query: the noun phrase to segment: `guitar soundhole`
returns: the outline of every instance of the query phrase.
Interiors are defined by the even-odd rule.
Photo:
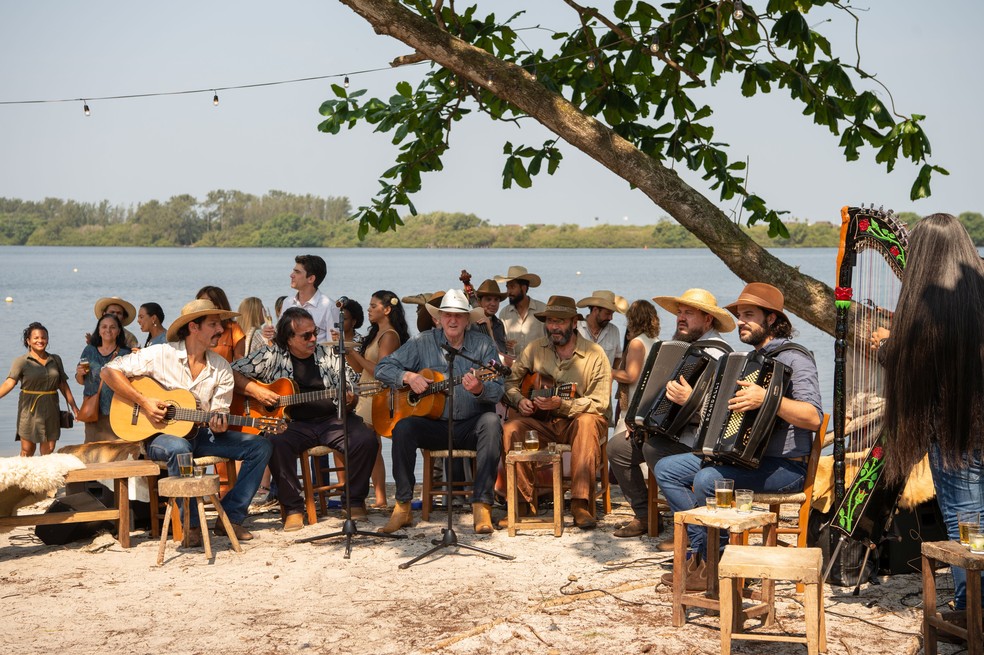
[[[267,413],[271,413],[275,411],[278,405],[274,404],[272,405],[263,405],[264,409]]]
[[[420,401],[420,397],[415,393],[411,393],[407,397],[408,406],[409,405],[412,407],[416,406]]]
[[[172,404],[169,404],[166,411],[164,416],[163,421],[167,423],[173,422],[175,420],[176,406]]]

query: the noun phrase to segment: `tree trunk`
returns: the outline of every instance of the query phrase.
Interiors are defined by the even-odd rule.
[[[547,90],[520,67],[503,61],[455,37],[393,0],[339,0],[369,22],[377,33],[393,37],[475,85],[483,87],[518,108],[566,141],[636,187],[706,245],[742,280],[769,283],[784,291],[786,307],[805,321],[830,334],[834,334],[835,314],[832,290],[828,286],[780,260],[759,246],[706,197],[683,181],[676,173],[640,151],[604,124],[586,115],[562,97]]]

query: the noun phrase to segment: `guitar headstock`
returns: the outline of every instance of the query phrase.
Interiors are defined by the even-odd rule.
[[[565,399],[573,399],[576,395],[577,391],[577,387],[576,383],[564,383],[556,386],[556,396]]]
[[[385,391],[388,389],[384,384],[376,380],[364,383],[360,383],[354,387],[353,392],[360,397],[364,397],[376,395]]]
[[[251,427],[264,432],[275,434],[280,434],[286,431],[287,427],[286,421],[282,418],[254,417],[252,421]]]

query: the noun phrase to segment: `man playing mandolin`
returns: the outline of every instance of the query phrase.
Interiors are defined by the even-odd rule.
[[[136,404],[162,431],[151,438],[146,447],[148,458],[167,462],[169,476],[179,476],[177,454],[191,452],[195,457],[216,456],[243,462],[236,483],[222,499],[222,505],[232,524],[237,540],[249,540],[254,537],[242,524],[248,515],[248,506],[258,488],[271,452],[270,443],[261,436],[229,431],[227,417],[233,390],[233,374],[228,362],[212,351],[223,331],[222,320],[239,315],[235,312],[219,310],[210,300],[194,300],[182,308],[180,317],[173,322],[167,332],[167,343],[150,346],[115,360],[103,367],[100,378],[114,390],[117,398]],[[164,421],[170,406],[163,400],[143,394],[129,380],[138,376],[150,376],[166,389],[185,389],[194,394],[200,409],[212,413],[207,426],[200,426],[186,438],[168,434]],[[192,505],[188,541],[191,546],[201,545],[202,537],[198,514]],[[224,527],[218,522],[214,531],[220,535],[225,535]]]
[[[285,533],[303,528],[304,498],[296,471],[298,455],[305,450],[322,444],[345,454],[352,510],[350,519],[366,519],[365,498],[368,492],[370,475],[379,446],[376,438],[354,411],[348,412],[346,419],[350,450],[345,451],[342,420],[338,417],[336,405],[340,359],[333,350],[317,343],[319,332],[310,312],[297,306],[284,310],[277,324],[273,345],[266,346],[232,364],[236,390],[245,393],[266,407],[274,407],[283,402],[281,394],[270,387],[280,380],[290,380],[288,392],[305,394],[305,402],[291,403],[288,413],[291,419],[285,432],[270,436],[273,452],[269,465],[277,487],[277,497],[285,509]],[[353,410],[356,396],[350,391],[358,386],[358,375],[346,367],[348,395],[345,400]]]
[[[476,534],[492,533],[491,510],[494,483],[501,451],[502,429],[494,407],[503,395],[502,381],[494,377],[482,381],[468,359],[480,362],[498,361],[495,345],[488,336],[477,330],[468,330],[469,322],[485,315],[482,307],[472,310],[462,290],[452,289],[444,295],[439,308],[424,306],[439,324],[436,328],[416,335],[376,365],[375,378],[396,389],[406,384],[415,394],[427,394],[434,390],[433,379],[425,378],[426,368],[448,377],[445,353],[449,347],[461,353],[455,358],[452,384],[460,380],[461,388],[454,391],[454,447],[477,451],[476,473],[473,483],[473,521]],[[390,520],[380,531],[388,534],[412,523],[411,504],[415,482],[414,471],[417,448],[447,449],[448,406],[444,405],[439,417],[411,415],[399,420],[393,430],[392,454],[394,478],[396,482],[396,506]]]
[[[607,436],[611,391],[611,365],[602,347],[578,335],[576,322],[583,317],[578,314],[573,298],[552,295],[543,311],[535,314],[536,318],[545,324],[547,335],[530,343],[518,357],[506,385],[506,403],[519,411],[522,417],[506,422],[503,434],[505,449],[509,449],[514,440],[523,440],[526,432],[535,429],[541,444],[551,441],[571,445],[572,501],[571,510],[576,526],[585,529],[595,528],[594,507],[590,506],[591,491],[600,463],[600,441]],[[559,386],[571,384],[577,388],[577,398],[562,398],[560,394],[540,395],[532,399],[523,395],[522,389],[524,378],[531,374],[546,377]],[[536,507],[531,468],[521,464],[517,469],[517,488],[527,502],[520,503],[519,516],[527,516]]]

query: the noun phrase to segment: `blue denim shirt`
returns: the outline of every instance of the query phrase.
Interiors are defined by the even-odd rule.
[[[397,350],[377,363],[375,370],[375,379],[393,388],[403,387],[403,377],[407,371],[416,372],[426,368],[442,374],[446,379],[448,370],[444,352],[440,347],[448,343],[442,329],[434,328],[414,336]],[[502,397],[505,388],[502,379],[497,377],[484,380],[482,393],[476,396],[461,387],[455,388],[454,405],[454,419],[466,419],[481,413],[494,411],[494,406]],[[498,361],[495,344],[488,336],[477,331],[466,330],[460,352],[480,362]],[[455,376],[463,375],[477,366],[461,357],[456,357],[454,364]],[[441,418],[447,419],[447,404]]]
[[[790,383],[784,396],[799,401],[807,402],[815,407],[818,415],[822,419],[823,410],[816,365],[813,359],[796,350],[787,350],[775,356],[776,360],[791,368]],[[790,458],[808,456],[811,449],[813,432],[804,428],[797,428],[782,419],[777,419],[775,427],[764,454],[765,456]],[[759,352],[766,355],[790,341],[784,338],[776,338],[769,341]]]

